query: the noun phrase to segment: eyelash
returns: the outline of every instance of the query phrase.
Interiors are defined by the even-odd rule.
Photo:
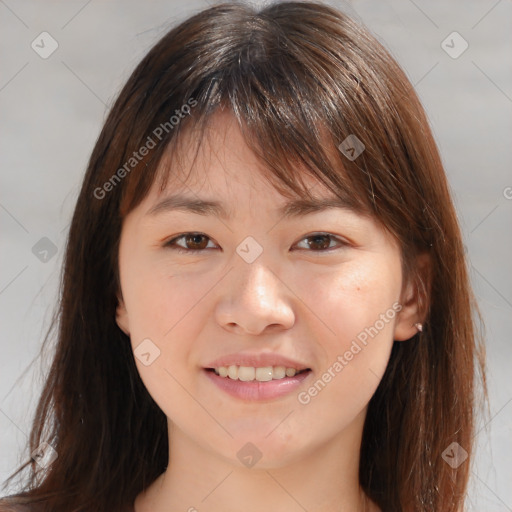
[[[164,247],[171,249],[180,253],[192,254],[204,252],[209,249],[189,249],[181,247],[176,245],[176,241],[190,235],[195,236],[201,236],[211,240],[206,234],[198,232],[188,232],[180,235],[170,240],[164,244]],[[345,247],[349,245],[346,241],[334,235],[327,233],[320,232],[311,234],[301,239],[301,241],[304,240],[317,237],[327,237],[338,242],[340,246],[339,248]],[[330,252],[335,249],[337,249],[332,247],[324,250],[312,250],[309,252],[320,253]],[[299,249],[302,250],[308,250],[306,249]]]

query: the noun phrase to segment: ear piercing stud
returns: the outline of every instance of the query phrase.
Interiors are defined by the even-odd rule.
[[[421,332],[423,331],[423,327],[422,323],[415,323],[414,325],[420,333]]]

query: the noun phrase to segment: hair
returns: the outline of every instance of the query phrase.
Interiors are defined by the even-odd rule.
[[[166,469],[168,462],[167,418],[152,399],[139,377],[129,339],[114,321],[120,292],[118,265],[119,240],[124,217],[142,201],[157,178],[164,188],[173,165],[162,166],[164,154],[173,155],[181,136],[193,129],[204,131],[214,113],[224,109],[234,115],[246,141],[263,164],[265,178],[283,194],[311,197],[300,175],[309,174],[363,214],[370,215],[399,241],[404,272],[417,284],[425,317],[424,329],[409,342],[394,343],[387,369],[368,406],[362,439],[359,478],[365,493],[385,512],[433,511],[454,512],[463,509],[470,469],[468,460],[455,471],[442,459],[443,450],[456,441],[472,456],[478,374],[485,389],[484,351],[477,327],[478,309],[470,287],[461,233],[441,160],[426,115],[410,82],[386,49],[360,25],[331,6],[314,2],[281,2],[259,8],[239,3],[220,4],[200,11],[169,31],[140,62],[115,101],[92,152],[69,230],[60,289],[60,303],[44,344],[58,324],[55,352],[36,411],[28,447],[31,453],[44,441],[58,452],[58,458],[44,470],[29,458],[7,481],[28,472],[23,488],[9,503],[39,503],[42,511],[118,511],[128,505]],[[349,135],[355,135],[366,147],[357,159],[348,158],[337,148]],[[428,253],[432,264],[428,279],[416,266],[416,255]]]

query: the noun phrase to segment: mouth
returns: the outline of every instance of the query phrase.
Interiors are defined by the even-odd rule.
[[[291,366],[274,366],[254,367],[234,365],[204,368],[204,372],[207,378],[222,391],[230,396],[247,402],[262,401],[269,401],[284,397],[297,390],[312,373],[311,368],[295,368]]]
[[[291,378],[306,372],[310,372],[311,368],[298,369],[293,367],[279,366],[269,366],[261,367],[245,366],[231,365],[229,366],[221,366],[213,368],[206,368],[206,371],[213,372],[218,376],[222,378],[228,378],[232,380],[238,380],[244,382],[250,382],[255,381],[262,382],[266,382],[274,380],[279,380],[287,378]]]

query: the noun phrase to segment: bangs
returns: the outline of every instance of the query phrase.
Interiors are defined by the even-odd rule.
[[[300,198],[306,201],[314,199],[312,193],[316,186],[305,180],[305,177],[313,178],[315,182],[321,183],[351,209],[359,213],[369,214],[370,209],[365,190],[357,180],[353,179],[343,164],[332,136],[324,126],[313,127],[301,125],[301,120],[288,117],[285,125],[280,118],[257,103],[248,115],[236,109],[241,105],[247,105],[246,101],[228,103],[222,98],[217,108],[208,112],[202,112],[195,118],[190,120],[169,142],[164,154],[153,172],[152,182],[156,181],[160,192],[168,186],[169,181],[185,185],[189,176],[186,171],[185,159],[190,173],[199,152],[203,146],[212,147],[210,139],[215,129],[212,125],[217,114],[227,112],[233,116],[245,142],[261,164],[261,176],[285,198]],[[144,181],[149,178],[147,172],[138,178]],[[294,110],[288,109],[284,113],[291,114]],[[139,181],[137,188],[141,186]]]
[[[188,115],[164,134],[158,148],[131,172],[124,185],[120,210],[122,218],[139,204],[157,179],[161,191],[165,188],[170,177],[176,174],[184,149],[194,148],[196,156],[210,129],[212,118],[219,111],[232,113],[248,146],[262,164],[264,178],[284,196],[311,199],[311,187],[302,180],[305,175],[324,185],[350,208],[362,214],[372,214],[375,207],[371,176],[367,169],[368,161],[364,153],[355,159],[349,159],[337,148],[347,137],[355,135],[365,146],[370,145],[361,127],[365,123],[350,105],[355,103],[350,92],[359,90],[359,82],[356,76],[325,50],[318,48],[309,48],[292,33],[288,33],[272,19],[261,13],[247,17],[234,30],[231,37],[233,45],[228,48],[225,40],[218,43],[212,39],[208,52],[180,85],[173,82],[174,93],[170,96],[163,83],[153,84],[154,96],[160,90],[165,101],[159,106],[140,143],[153,133],[155,127],[165,125],[181,105],[187,105],[192,97],[195,104]],[[332,77],[333,62],[342,77]]]
[[[125,216],[142,201],[156,180],[160,192],[167,187],[169,180],[177,179],[185,183],[188,177],[179,175],[179,171],[185,168],[183,162],[186,156],[194,155],[193,162],[212,132],[212,122],[216,114],[227,111],[234,116],[245,142],[260,162],[263,176],[283,197],[312,200],[312,187],[303,180],[306,175],[321,183],[350,208],[359,213],[370,214],[371,203],[361,178],[361,170],[346,158],[337,147],[343,138],[333,136],[331,129],[322,121],[310,114],[320,108],[309,99],[309,103],[292,101],[296,95],[290,89],[288,84],[281,84],[282,90],[262,88],[254,75],[236,77],[231,77],[223,82],[215,81],[216,86],[198,92],[199,102],[191,116],[177,126],[158,159],[154,158],[138,165],[136,172],[132,172],[127,181],[121,207],[121,217]],[[268,105],[279,98],[272,109]],[[289,97],[290,103],[284,100],[285,95]]]

